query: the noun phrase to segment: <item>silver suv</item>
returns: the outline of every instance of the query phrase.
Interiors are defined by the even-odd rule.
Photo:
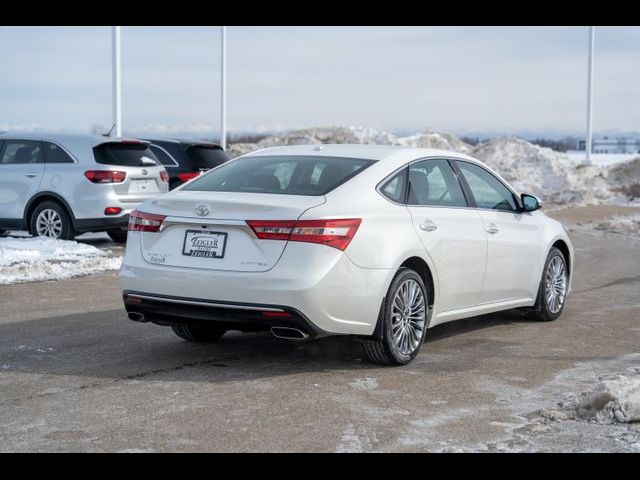
[[[146,200],[168,191],[168,174],[150,149],[148,142],[92,135],[0,134],[0,230],[27,230],[33,235],[72,240],[77,233],[106,231],[114,241],[125,242],[129,213]]]

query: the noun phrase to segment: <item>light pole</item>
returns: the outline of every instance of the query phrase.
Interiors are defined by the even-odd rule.
[[[227,138],[226,129],[226,26],[221,26],[221,80],[220,92],[221,96],[220,101],[220,146],[226,151]]]
[[[588,68],[588,75],[587,80],[588,84],[587,93],[587,125],[586,154],[586,162],[587,164],[591,163],[592,143],[592,138],[593,134],[592,130],[593,126],[592,124],[593,120],[593,75],[595,28],[594,26],[589,26],[589,45]]]
[[[120,26],[112,26],[112,91],[113,113],[113,124],[115,128],[115,137],[122,137],[122,100],[121,77],[121,57],[120,34]]]

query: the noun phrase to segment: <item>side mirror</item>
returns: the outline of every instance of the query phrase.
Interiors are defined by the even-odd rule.
[[[524,212],[532,212],[542,208],[543,202],[537,197],[533,195],[527,194],[522,194],[521,199]]]

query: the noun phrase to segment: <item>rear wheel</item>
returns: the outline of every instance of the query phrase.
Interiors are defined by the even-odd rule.
[[[36,207],[31,216],[30,221],[30,231],[33,236],[44,236],[55,239],[72,240],[75,236],[70,216],[64,207],[55,202],[45,201]]]
[[[107,230],[107,233],[112,240],[117,243],[123,244],[126,243],[127,237],[127,230],[125,229],[109,229],[111,230]]]
[[[416,357],[424,341],[426,332],[428,300],[426,288],[420,276],[413,270],[406,268],[401,268],[392,282],[384,302],[381,319],[382,325],[382,340],[367,340],[363,342],[364,353],[371,362],[383,365],[406,365]]]
[[[560,316],[564,307],[568,285],[568,271],[565,258],[562,252],[558,249],[554,247],[550,251],[544,266],[542,277],[540,283],[536,302],[530,313],[531,318],[540,321],[550,321],[554,320]]]
[[[184,339],[191,342],[215,342],[225,334],[226,330],[224,329],[208,327],[197,327],[192,325],[182,324],[173,324],[171,327],[175,334]]]

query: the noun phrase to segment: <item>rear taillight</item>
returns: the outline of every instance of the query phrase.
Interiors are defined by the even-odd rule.
[[[165,170],[161,170],[160,173],[160,178],[162,182],[169,182],[169,175],[167,171]]]
[[[166,216],[147,213],[135,210],[130,213],[128,228],[129,231],[153,232],[157,232],[159,231]]]
[[[194,178],[198,177],[200,174],[200,172],[191,172],[187,173],[182,173],[178,174],[178,178],[183,182],[187,182]]]
[[[126,177],[126,172],[119,171],[99,170],[90,170],[84,172],[85,177],[93,183],[121,183],[125,181]]]
[[[288,221],[246,221],[259,239],[284,240],[323,244],[344,251],[352,240],[361,223],[361,219],[334,219],[330,220],[310,220]]]

